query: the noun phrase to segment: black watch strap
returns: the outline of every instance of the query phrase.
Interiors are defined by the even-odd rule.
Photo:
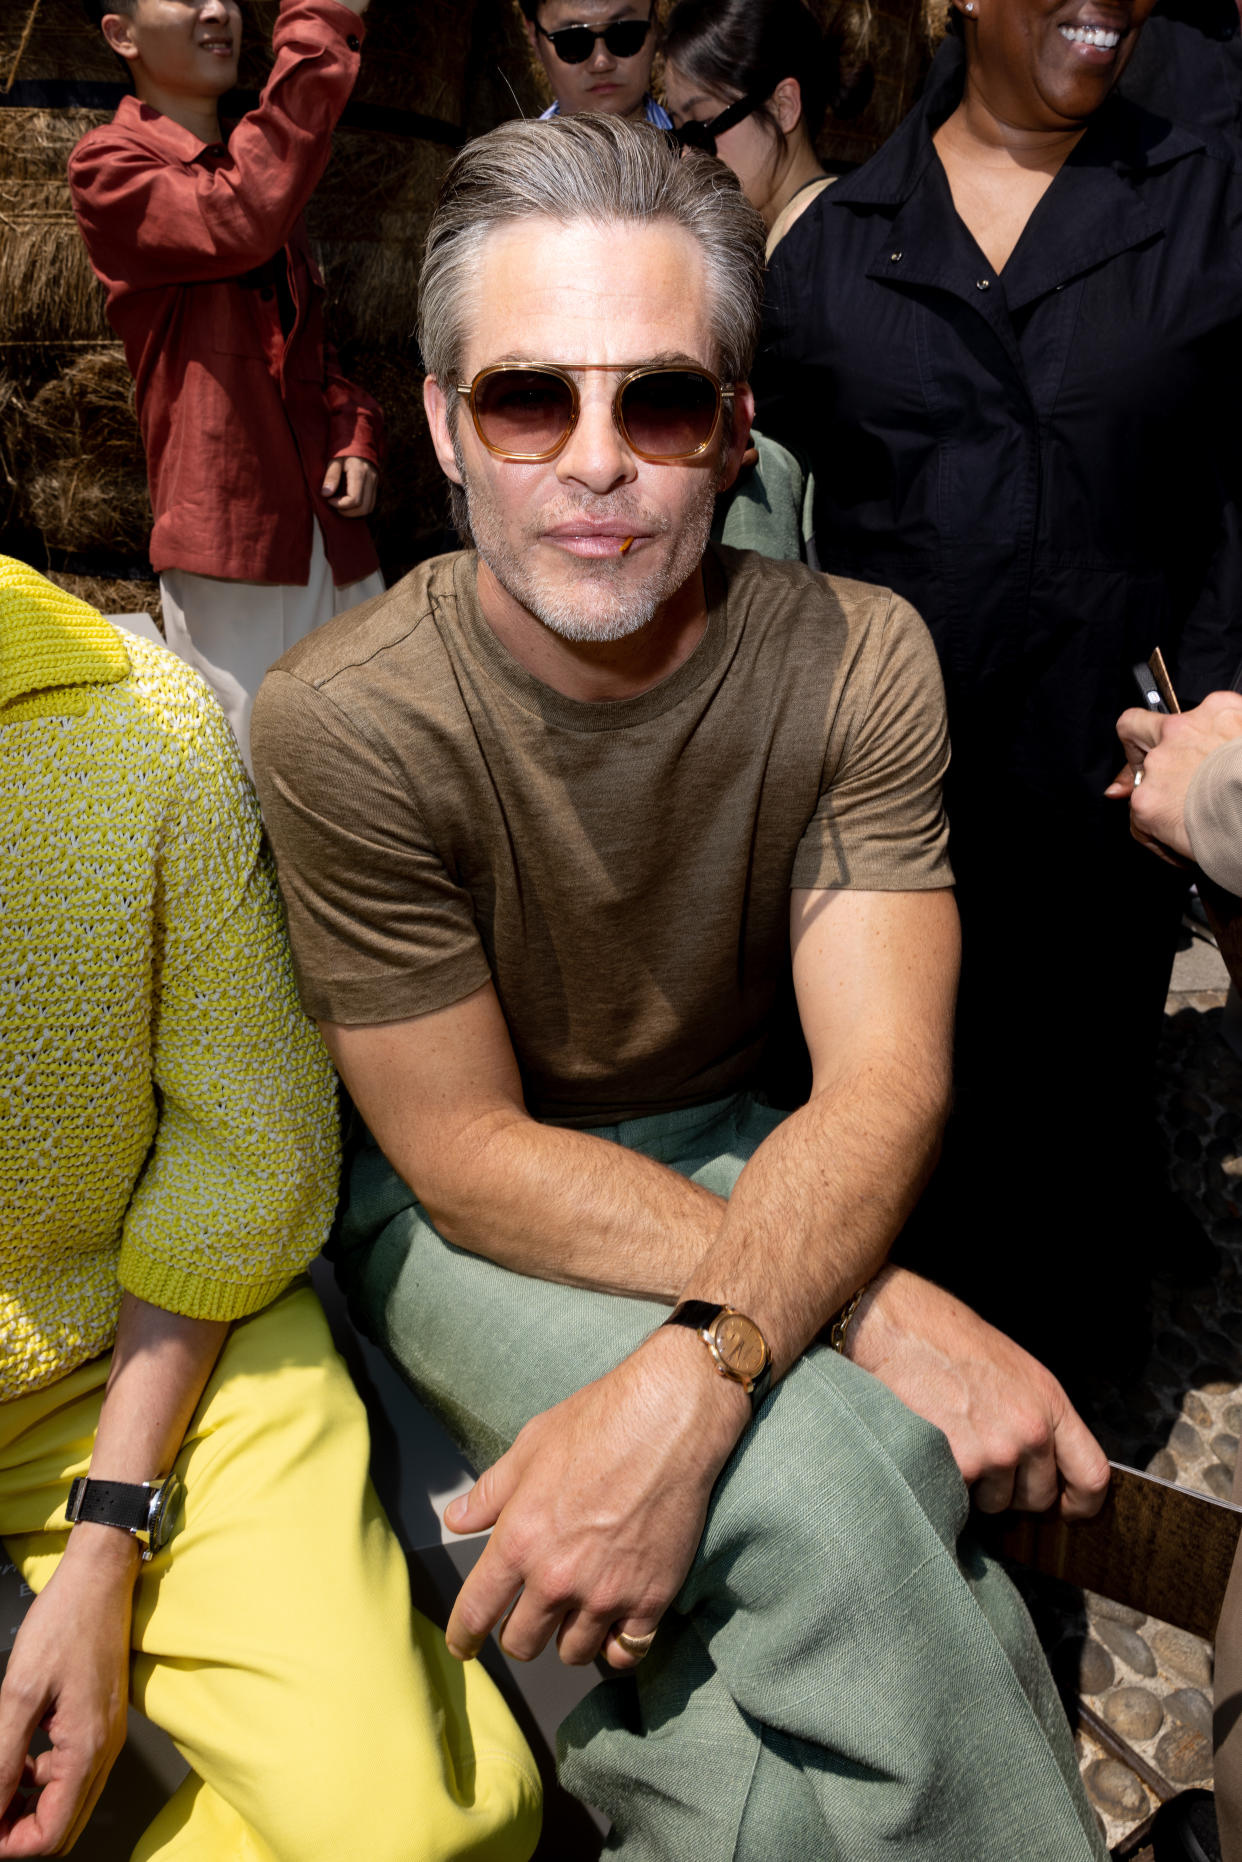
[[[693,1299],[682,1302],[663,1323],[670,1325],[681,1325],[698,1332],[708,1328],[725,1308],[722,1304]]]
[[[147,1534],[149,1526],[153,1486],[80,1477],[71,1483],[65,1515],[71,1524],[84,1523],[109,1525],[135,1534]]]

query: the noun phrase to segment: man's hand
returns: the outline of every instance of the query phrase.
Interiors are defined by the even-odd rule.
[[[749,1401],[741,1387],[716,1376],[702,1343],[685,1329],[659,1330],[616,1369],[528,1423],[512,1446],[444,1516],[458,1533],[496,1528],[458,1596],[446,1632],[450,1652],[464,1660],[477,1654],[490,1631],[512,1609],[499,1640],[507,1654],[529,1661],[556,1635],[563,1663],[588,1664],[601,1652],[615,1668],[633,1667],[636,1657],[617,1642],[616,1631],[640,1638],[653,1631],[680,1588],[697,1549],[712,1488],[749,1417]]]
[[[357,456],[341,456],[330,461],[321,488],[321,494],[332,502],[339,513],[347,517],[364,517],[375,507],[379,472],[369,461]],[[362,0],[362,5],[354,10],[362,11],[367,1]],[[343,0],[347,4],[354,4],[354,0]]]
[[[848,1356],[879,1379],[919,1415],[943,1431],[977,1507],[988,1513],[1012,1507],[1042,1513],[1058,1501],[1065,1520],[1090,1518],[1102,1504],[1109,1482],[1109,1463],[1055,1378],[1024,1350],[946,1292],[904,1270],[888,1267],[876,1278],[860,1306],[848,1334]]]
[[[107,1526],[75,1526],[62,1562],[26,1615],[11,1654],[0,1695],[0,1858],[44,1856],[66,1852],[82,1831],[125,1740],[129,1671],[132,1591],[139,1560],[137,1541]],[[41,1725],[51,1741],[51,1749],[29,1758],[30,1741]]]
[[[1125,711],[1116,726],[1127,756],[1127,767],[1105,792],[1112,798],[1131,800],[1131,832],[1139,841],[1167,858],[1169,849],[1186,859],[1194,858],[1183,818],[1186,798],[1192,779],[1203,761],[1210,753],[1242,735],[1242,694],[1221,691],[1209,695],[1198,707],[1178,715],[1164,715],[1137,708]]]

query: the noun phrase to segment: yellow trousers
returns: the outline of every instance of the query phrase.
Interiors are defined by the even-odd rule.
[[[448,1655],[441,1633],[412,1608],[404,1559],[369,1481],[367,1420],[313,1292],[303,1283],[232,1331],[176,1461],[185,1500],[170,1543],[141,1569],[134,1597],[133,1705],[172,1735],[192,1773],[149,1827],[132,1862],[437,1862],[526,1862],[538,1838],[540,1789],[534,1761],[497,1690],[477,1663],[461,1666]],[[66,1544],[64,1510],[70,1481],[87,1470],[110,1360],[103,1357],[45,1389],[0,1405],[0,1532],[27,1582],[37,1591],[48,1581]]]

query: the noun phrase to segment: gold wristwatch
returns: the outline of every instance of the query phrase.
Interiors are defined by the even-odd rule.
[[[741,1385],[750,1397],[753,1413],[765,1399],[771,1384],[772,1354],[758,1325],[746,1315],[728,1306],[697,1300],[687,1300],[680,1303],[664,1324],[684,1326],[695,1331],[705,1344],[718,1374]]]

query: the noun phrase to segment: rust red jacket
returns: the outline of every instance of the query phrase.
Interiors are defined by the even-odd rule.
[[[313,514],[320,522],[336,584],[358,581],[378,566],[365,521],[342,517],[318,492],[329,459],[349,454],[382,463],[383,419],[375,402],[344,378],[323,332],[322,283],[308,246],[301,214],[329,159],[331,132],[356,80],[363,27],[359,17],[335,0],[284,0],[274,33],[275,65],[257,108],[232,128],[227,144],[204,145],[195,135],[132,97],[123,100],[112,123],[87,133],[70,157],[69,178],[75,211],[135,381],[155,521],[150,550],[153,567],[256,582],[305,585],[309,574]]]

